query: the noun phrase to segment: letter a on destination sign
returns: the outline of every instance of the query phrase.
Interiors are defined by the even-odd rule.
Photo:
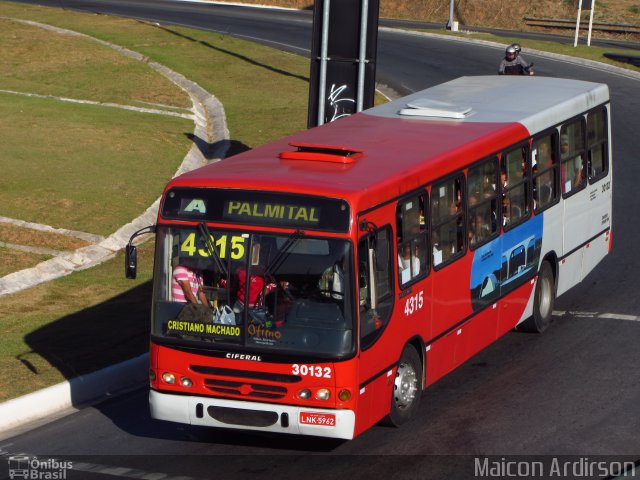
[[[206,205],[203,199],[193,199],[183,208],[183,212],[188,213],[199,212],[197,213],[206,214]]]

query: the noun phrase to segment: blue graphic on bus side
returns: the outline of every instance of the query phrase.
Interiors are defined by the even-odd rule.
[[[543,232],[543,215],[537,215],[524,223],[505,233],[489,243],[478,248],[474,253],[470,282],[471,300],[473,309],[478,311],[530,278],[537,270],[540,256]]]

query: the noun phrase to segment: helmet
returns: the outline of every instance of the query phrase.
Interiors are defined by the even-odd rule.
[[[510,45],[510,46],[506,48],[505,55],[505,56],[508,60],[512,60],[516,58],[517,54],[517,52],[514,46],[512,45]]]
[[[519,55],[521,51],[521,47],[520,44],[516,43],[511,44],[511,46],[515,49],[516,55]]]

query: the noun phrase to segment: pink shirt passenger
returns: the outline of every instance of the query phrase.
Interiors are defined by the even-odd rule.
[[[174,270],[172,280],[172,293],[173,301],[187,303],[188,301],[182,288],[179,282],[182,281],[187,281],[191,287],[194,298],[199,299],[198,290],[203,286],[202,278],[200,274],[193,271],[188,268],[181,265],[178,265]]]

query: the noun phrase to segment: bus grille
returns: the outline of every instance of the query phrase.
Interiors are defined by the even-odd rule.
[[[302,380],[301,376],[286,374],[239,370],[213,367],[197,365],[190,365],[190,369],[195,372],[206,375],[214,375],[220,377],[230,377],[236,379],[241,378],[245,378],[283,383],[296,383]]]
[[[287,395],[287,389],[279,386],[240,382],[220,380],[210,379],[205,379],[205,386],[214,393],[236,395],[254,398],[269,399],[280,399]]]

